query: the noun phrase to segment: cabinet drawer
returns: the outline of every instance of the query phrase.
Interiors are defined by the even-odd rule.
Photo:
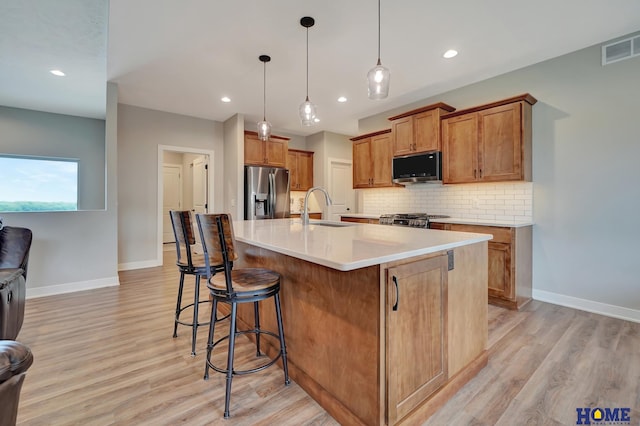
[[[466,232],[477,233],[492,234],[493,238],[490,242],[505,243],[510,244],[512,241],[512,228],[504,227],[483,226],[477,225],[454,224],[450,224],[450,230],[453,231]]]

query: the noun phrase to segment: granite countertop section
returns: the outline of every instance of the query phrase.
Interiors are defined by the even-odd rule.
[[[383,263],[441,251],[489,240],[491,236],[487,234],[430,230],[396,226],[384,226],[372,224],[364,224],[311,220],[308,226],[303,226],[300,219],[271,219],[273,220],[234,221],[234,231],[236,239],[242,242],[341,271],[348,271]]]

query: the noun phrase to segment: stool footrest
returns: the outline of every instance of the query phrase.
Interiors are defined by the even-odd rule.
[[[232,374],[235,375],[242,375],[249,374],[261,371],[276,363],[282,356],[281,351],[272,360],[270,357],[268,362],[252,369],[244,370],[239,370],[233,369]],[[205,363],[216,372],[227,374],[228,372],[227,368],[222,368],[215,365],[210,360],[210,354],[216,345],[224,341],[229,339],[230,335],[225,335],[210,346],[207,347],[208,355]],[[235,332],[236,336],[243,334],[268,335],[278,339],[281,337],[277,334],[267,330],[257,330],[253,329],[251,330],[243,330]]]

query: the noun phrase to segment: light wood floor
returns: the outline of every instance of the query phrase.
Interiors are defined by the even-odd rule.
[[[335,421],[295,383],[285,388],[281,369],[273,367],[256,374],[234,378],[230,420],[223,420],[224,376],[213,371],[208,381],[203,380],[206,327],[199,330],[197,357],[190,357],[190,328],[180,326],[178,339],[171,338],[178,276],[171,251],[166,251],[164,267],[121,272],[121,286],[28,300],[24,325],[18,339],[32,348],[36,360],[28,372],[21,396],[18,419],[18,425],[175,425],[337,425]],[[631,407],[632,424],[640,424],[640,325],[534,301],[520,313],[489,306],[489,364],[425,424],[430,425],[575,425],[577,407]],[[236,353],[238,362],[250,362],[255,347],[242,337]],[[191,299],[193,279],[188,276],[185,298]],[[223,365],[224,353],[215,358]]]

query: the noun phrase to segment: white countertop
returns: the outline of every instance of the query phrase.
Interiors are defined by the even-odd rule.
[[[235,238],[239,241],[342,271],[347,271],[391,261],[447,250],[466,245],[489,240],[491,236],[487,234],[441,231],[404,227],[311,220],[309,225],[303,226],[300,219],[271,219],[273,220],[234,221]],[[338,226],[324,226],[319,223],[330,223]]]

